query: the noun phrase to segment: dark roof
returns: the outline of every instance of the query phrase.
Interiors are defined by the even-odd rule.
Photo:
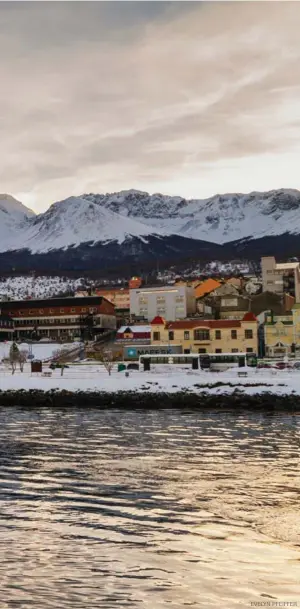
[[[100,305],[103,300],[107,300],[102,296],[90,296],[88,297],[70,297],[54,298],[30,300],[23,300],[9,301],[1,302],[1,309],[6,311],[18,308],[20,309],[35,308],[43,308],[59,306],[63,307],[82,306],[91,306]]]
[[[241,320],[206,320],[196,319],[194,320],[186,320],[170,322],[167,323],[166,326],[168,329],[184,329],[209,328],[215,329],[228,328],[236,328],[241,327]]]

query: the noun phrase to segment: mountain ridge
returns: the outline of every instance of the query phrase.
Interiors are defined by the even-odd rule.
[[[139,269],[156,263],[181,265],[185,261],[230,260],[237,259],[258,260],[261,255],[300,256],[300,192],[292,189],[281,189],[262,193],[216,195],[208,199],[191,200],[134,190],[104,194],[86,194],[79,197],[74,196],[52,204],[46,212],[36,214],[9,195],[0,195],[0,270],[23,268],[29,269],[70,268],[78,269],[102,267],[107,270],[126,264],[131,268]]]

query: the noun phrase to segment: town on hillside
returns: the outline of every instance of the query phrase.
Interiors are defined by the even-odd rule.
[[[81,284],[72,295],[58,295],[37,298],[28,293],[26,298],[3,298],[0,304],[0,341],[32,345],[37,343],[61,345],[73,352],[74,357],[101,359],[104,350],[109,350],[114,361],[143,363],[148,366],[150,361],[165,363],[194,360],[194,366],[203,365],[208,366],[213,360],[223,364],[252,362],[273,360],[296,359],[300,354],[300,263],[295,260],[277,263],[273,256],[261,258],[261,273],[256,275],[250,273],[227,277],[215,276],[204,278],[175,278],[150,284],[139,277],[132,277],[126,285],[121,285],[83,288]]]

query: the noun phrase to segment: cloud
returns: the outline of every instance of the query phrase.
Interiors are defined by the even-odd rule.
[[[201,197],[214,192],[214,182],[221,176],[219,191],[227,188],[223,168],[229,168],[231,182],[243,166],[243,174],[236,177],[237,187],[244,190],[260,187],[272,187],[272,170],[269,157],[286,159],[287,153],[298,155],[300,123],[300,44],[298,30],[300,7],[298,3],[273,3],[271,11],[268,3],[222,3],[107,2],[97,3],[71,2],[13,3],[0,4],[0,51],[5,60],[0,63],[0,116],[2,159],[0,170],[1,190],[23,195],[28,205],[32,201],[36,208],[44,208],[54,200],[92,190],[102,191],[130,187],[140,187],[151,191],[158,186],[167,192]],[[256,164],[260,171],[249,176],[247,162]],[[282,164],[282,180],[291,179],[289,169]],[[188,182],[194,185],[192,191],[182,192]]]

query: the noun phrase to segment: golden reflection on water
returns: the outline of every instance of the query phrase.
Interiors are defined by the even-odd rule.
[[[300,475],[300,418],[295,415],[236,414],[227,412],[133,411],[62,410],[5,408],[0,410],[0,571],[1,609],[19,607],[23,609],[76,608],[84,609],[126,607],[151,609],[192,607],[215,608],[250,607],[252,603],[300,602],[300,521],[299,517]]]

